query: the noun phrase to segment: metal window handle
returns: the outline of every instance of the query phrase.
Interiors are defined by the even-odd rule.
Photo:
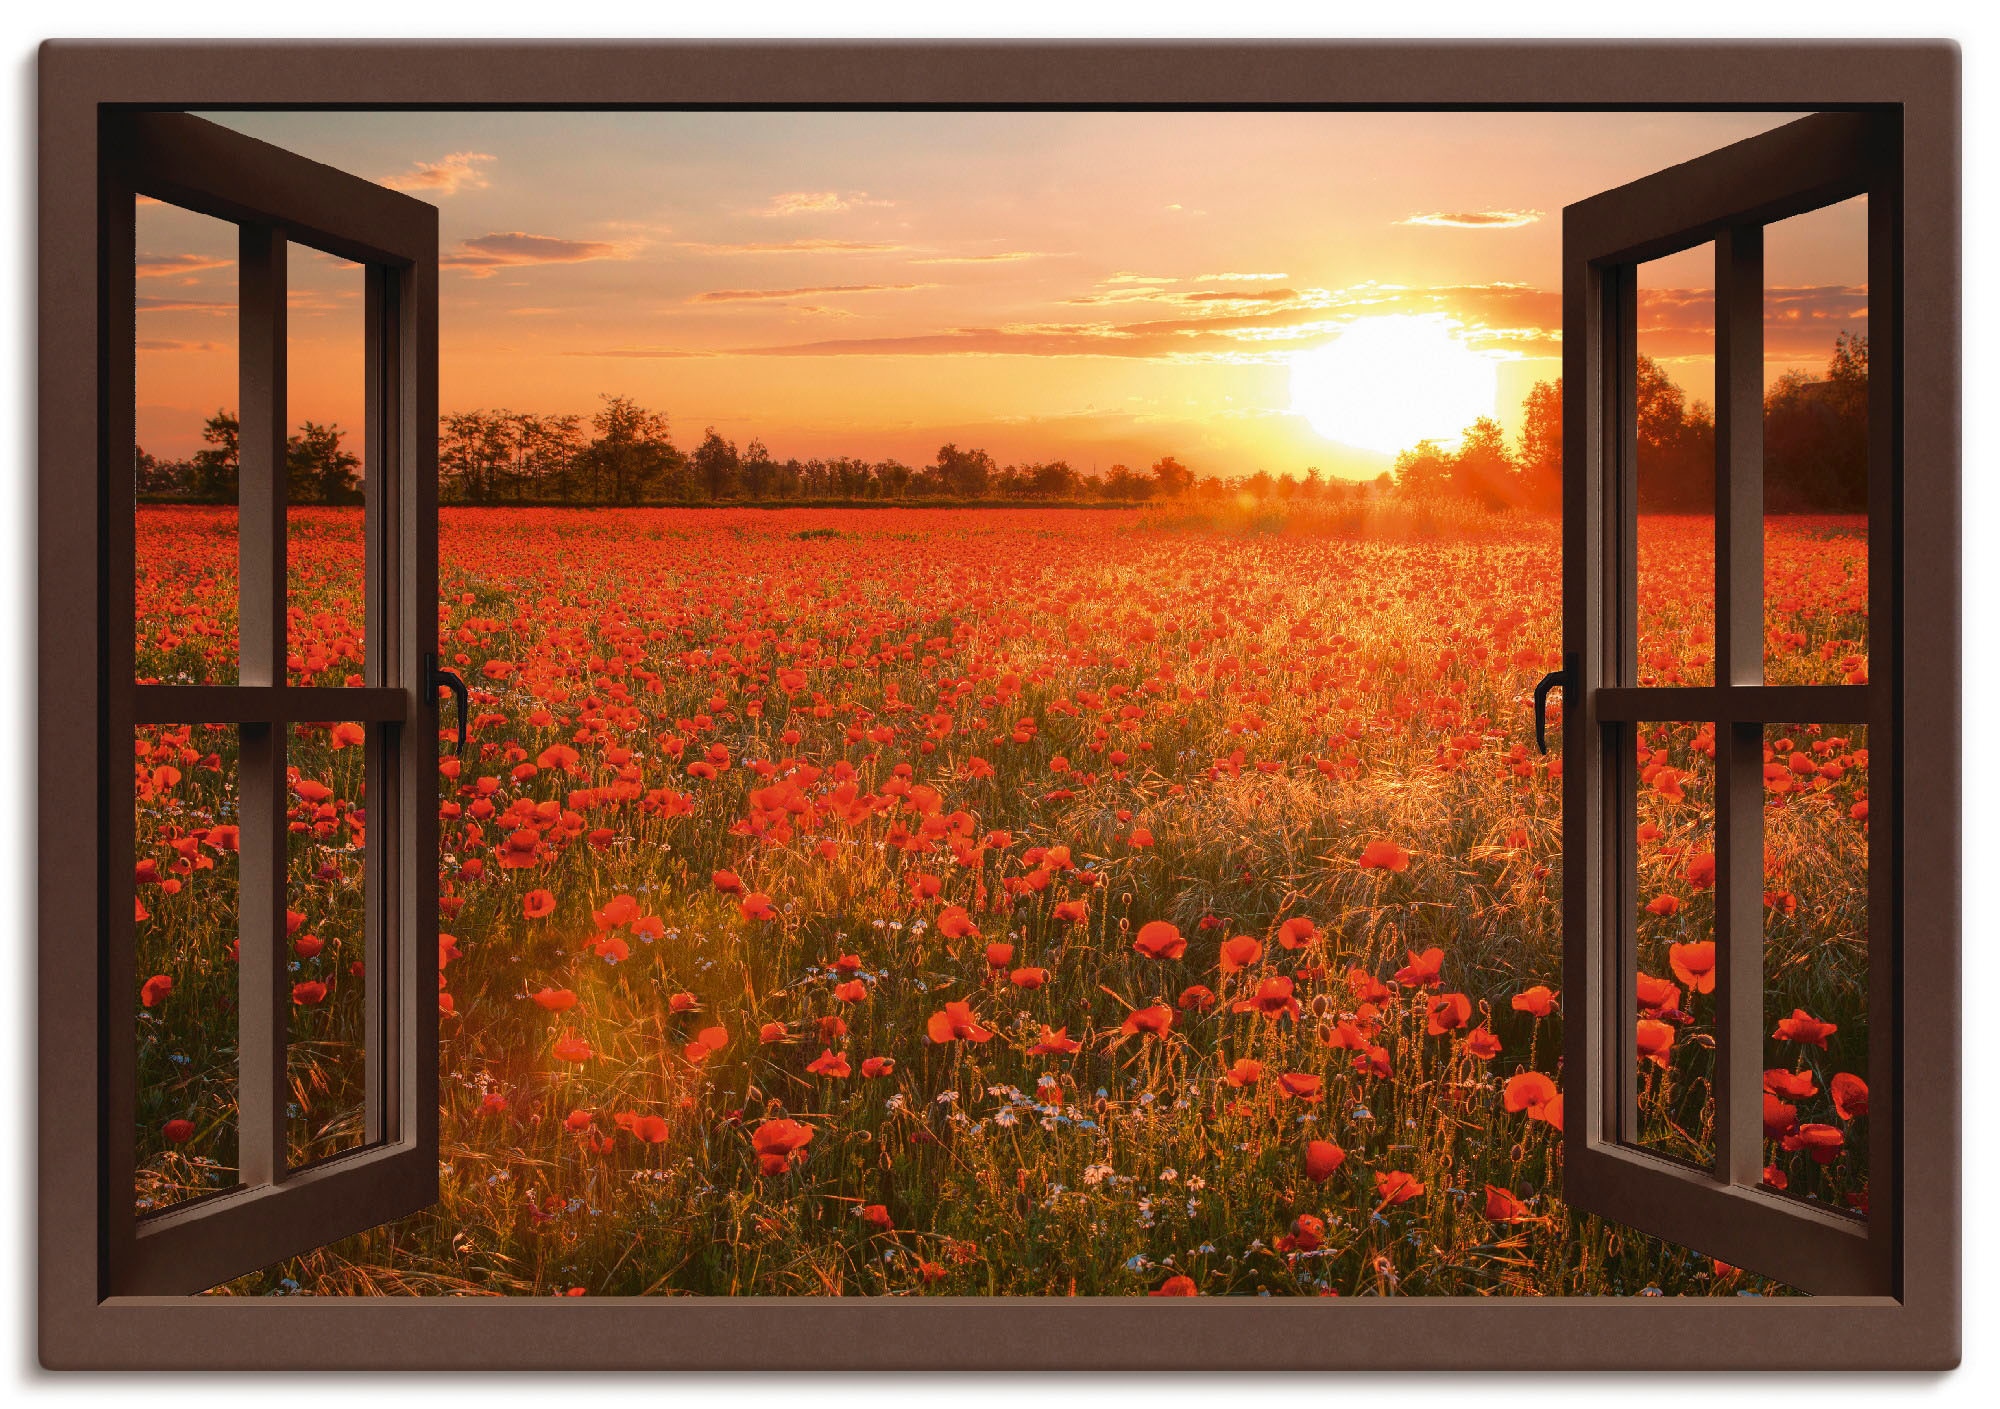
[[[430,654],[425,656],[425,671],[429,687],[434,697],[437,688],[448,688],[454,696],[457,715],[457,754],[464,755],[468,737],[469,693],[466,684],[456,672],[439,667],[437,655]]]
[[[1539,753],[1547,754],[1546,733],[1546,714],[1548,693],[1555,688],[1567,688],[1567,670],[1556,670],[1547,673],[1537,684],[1534,691],[1534,704],[1536,739]]]

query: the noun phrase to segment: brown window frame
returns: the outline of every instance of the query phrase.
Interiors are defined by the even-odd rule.
[[[102,115],[100,275],[105,323],[103,377],[106,612],[99,633],[107,739],[129,738],[136,724],[234,724],[239,732],[238,1185],[140,1217],[131,1199],[135,1110],[134,821],[126,778],[106,770],[101,1044],[105,1067],[98,1180],[107,1192],[100,1278],[117,1295],[183,1295],[422,1208],[437,1198],[437,1010],[432,963],[436,922],[435,856],[437,736],[416,682],[428,679],[436,615],[435,405],[437,212],[429,205],[183,113],[111,110]],[[239,683],[233,686],[134,685],[135,490],[116,447],[133,443],[135,200],[143,196],[230,222],[238,230],[239,560]],[[361,1147],[302,1167],[289,1167],[286,1148],[288,984],[286,965],[287,738],[291,725],[324,719],[361,722],[370,822],[364,884],[364,1109]],[[364,684],[348,689],[287,684],[287,264],[292,243],[361,262],[364,271]]]
[[[59,785],[45,768],[40,812],[39,1059],[40,1356],[67,1367],[1170,1368],[1938,1368],[1956,1363],[1959,1343],[1959,58],[1950,43],[542,44],[166,42],[49,44],[40,61],[40,756],[67,761]],[[113,589],[105,553],[104,365],[108,302],[97,273],[102,193],[73,174],[96,169],[104,109],[133,104],[190,110],[242,107],[1109,107],[1894,109],[1902,118],[1900,447],[1905,491],[1896,522],[1901,785],[1924,805],[1906,810],[1896,913],[1904,937],[1892,998],[1903,1045],[1901,1165],[1924,1176],[1922,1216],[1905,1220],[1887,1293],[1792,1299],[1055,1300],[585,1299],[558,1303],[435,1298],[242,1299],[121,1295],[101,1278],[100,1143],[76,1114],[98,1110],[103,1076],[97,955],[74,936],[106,933],[103,625]]]
[[[1897,308],[1901,149],[1898,113],[1880,108],[1819,113],[1578,202],[1564,210],[1565,404],[1565,990],[1565,1196],[1571,1204],[1820,1295],[1891,1294],[1897,1285],[1896,1236],[1904,1221],[1898,1138],[1903,1067],[1895,988],[1903,930],[1896,904],[1895,863],[1905,810],[1899,772],[1904,666],[1896,590],[1903,567],[1898,409],[1902,346]],[[1870,1012],[1870,1214],[1864,1221],[1763,1187],[1763,726],[1804,721],[1868,725],[1870,749],[1868,960]],[[1767,224],[1859,196],[1868,198],[1870,680],[1864,685],[1764,685],[1763,245]],[[1634,729],[1662,720],[1713,721],[1716,732],[1714,936],[1717,950],[1714,1162],[1704,1170],[1637,1146]],[[1639,684],[1637,532],[1639,471],[1635,395],[1638,268],[1644,262],[1713,242],[1715,277],[1714,683],[1650,688]]]

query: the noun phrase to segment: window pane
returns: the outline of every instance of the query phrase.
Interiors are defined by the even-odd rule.
[[[361,458],[365,440],[365,267],[295,244],[288,246],[288,517],[288,678],[292,683],[336,686],[364,684],[365,553]]]
[[[1636,747],[1636,1017],[1638,1138],[1641,1146],[1705,1166],[1714,1156],[1715,959],[1714,900],[1715,864],[1714,725],[1679,722],[1639,724]]]
[[[135,678],[172,684],[235,683],[237,676],[237,263],[236,226],[141,196],[136,204],[135,487],[137,499],[135,577]]]
[[[365,860],[367,728],[359,723],[306,723],[294,729],[287,745],[290,792],[287,913],[291,1001],[287,1067],[291,1090],[287,1126],[288,1161],[294,1167],[361,1145],[365,1135],[366,907]]]
[[[1773,684],[1864,683],[1868,675],[1868,554],[1867,545],[1868,362],[1867,215],[1865,196],[1767,226],[1765,252],[1765,554],[1766,678]]]
[[[141,1214],[233,1186],[237,1181],[237,940],[239,905],[235,728],[212,725],[140,726],[135,737],[135,939],[137,995],[135,1202]]]
[[[1714,593],[1713,246],[1705,245],[1638,266],[1637,275],[1637,459],[1638,685],[1712,684],[1715,625]]]
[[[1766,1182],[1790,1195],[1865,1215],[1868,1189],[1868,765],[1867,730],[1861,725],[1768,725],[1765,730],[1765,879]]]

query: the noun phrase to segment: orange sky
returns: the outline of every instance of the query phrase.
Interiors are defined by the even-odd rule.
[[[1466,347],[1497,362],[1495,413],[1512,430],[1527,386],[1558,373],[1560,208],[1568,202],[1785,121],[1769,114],[885,113],[439,114],[218,114],[226,124],[435,202],[442,211],[441,404],[588,413],[600,392],[623,392],[667,413],[684,448],[711,425],[741,443],[760,436],[778,457],[849,454],[927,462],[943,440],[987,447],[1002,463],[1063,458],[1086,471],[1176,454],[1202,473],[1378,473],[1390,458],[1331,440],[1292,408],[1289,361],[1363,318],[1400,312],[1446,315]],[[233,235],[221,224],[149,203],[140,207],[140,442],[158,455],[195,449],[201,417],[234,401]],[[1821,364],[1836,329],[1865,330],[1865,228],[1854,203],[1773,229],[1767,263],[1767,372]],[[308,251],[294,251],[292,418],[361,422],[359,269]],[[1703,397],[1711,382],[1709,276],[1698,250],[1644,270],[1642,346]]]

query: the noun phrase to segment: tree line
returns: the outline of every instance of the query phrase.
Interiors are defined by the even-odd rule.
[[[1763,404],[1764,498],[1770,513],[1862,513],[1867,507],[1868,345],[1866,335],[1838,334],[1821,378],[1794,369],[1782,374],[1767,390]],[[1494,510],[1554,511],[1560,508],[1562,480],[1562,381],[1536,382],[1525,400],[1522,432],[1511,447],[1497,421],[1481,417],[1465,430],[1455,448],[1427,440],[1398,456],[1393,474],[1394,493],[1408,498],[1457,498]],[[1717,429],[1709,404],[1689,397],[1653,358],[1640,356],[1635,377],[1638,509],[1648,513],[1713,512]]]
[[[479,505],[563,504],[616,506],[729,502],[839,500],[1117,503],[1249,496],[1260,503],[1379,497],[1458,499],[1494,511],[1554,512],[1561,506],[1563,386],[1560,379],[1535,383],[1525,401],[1521,433],[1511,445],[1498,421],[1484,416],[1467,427],[1456,447],[1425,440],[1397,457],[1393,470],[1365,482],[1260,470],[1245,477],[1200,476],[1169,454],[1142,472],[1118,463],[1102,474],[1080,472],[1065,460],[1002,465],[983,449],[944,444],[929,465],[858,457],[775,458],[758,438],[741,449],[710,426],[690,453],[675,446],[666,416],[623,396],[607,396],[593,416],[476,410],[444,414],[439,429],[440,500]],[[1868,339],[1842,332],[1821,378],[1788,371],[1768,389],[1763,407],[1766,505],[1774,512],[1863,512],[1866,505]],[[1639,507],[1643,512],[1706,512],[1713,505],[1715,426],[1711,407],[1689,397],[1652,358],[1640,357],[1636,371]],[[236,503],[239,457],[237,417],[221,409],[203,425],[203,448],[184,461],[164,461],[137,450],[137,492],[149,501]],[[338,426],[307,421],[287,440],[287,492],[294,503],[360,503],[360,463]]]

